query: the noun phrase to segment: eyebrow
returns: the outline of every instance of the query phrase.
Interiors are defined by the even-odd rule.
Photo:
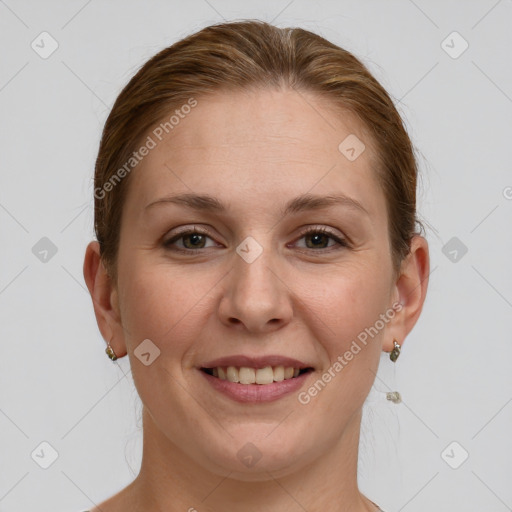
[[[286,204],[281,213],[284,216],[304,211],[320,209],[341,205],[364,213],[369,215],[369,213],[359,201],[344,194],[327,195],[325,196],[306,193],[291,200]],[[185,193],[187,194],[172,195],[158,199],[145,206],[145,210],[156,205],[169,203],[181,205],[195,210],[216,213],[225,213],[228,208],[220,201],[216,198],[207,194],[199,194]]]

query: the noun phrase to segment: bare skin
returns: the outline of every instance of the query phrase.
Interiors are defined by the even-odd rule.
[[[362,407],[374,381],[382,351],[392,351],[394,337],[402,344],[420,316],[427,289],[429,269],[428,243],[416,235],[397,276],[393,273],[385,197],[373,171],[372,146],[360,122],[350,115],[340,116],[323,100],[305,92],[259,90],[245,93],[218,93],[208,98],[199,98],[197,107],[133,170],[123,212],[118,260],[118,283],[112,283],[100,261],[97,241],[87,245],[83,273],[92,298],[99,328],[119,357],[129,356],[136,386],[143,403],[143,458],[140,473],[131,485],[95,508],[93,512],[144,511],[250,512],[274,510],[285,512],[333,510],[340,512],[373,512],[379,508],[359,491],[357,483],[358,447]],[[307,405],[299,402],[296,391],[270,403],[242,404],[216,391],[199,371],[203,362],[224,356],[278,354],[308,362],[314,368],[299,391],[307,391],[349,348],[358,335],[398,302],[402,308]],[[362,210],[346,201],[322,208],[282,213],[285,203],[305,193],[323,196],[342,193],[360,203]],[[211,195],[227,206],[224,212],[201,211],[170,202],[155,202],[166,196],[183,193]],[[349,134],[354,134],[367,145],[365,152],[351,162],[337,148]],[[153,363],[145,367],[133,352],[147,338],[161,351]],[[262,248],[261,254],[249,264],[235,250],[246,237],[252,237]],[[262,458],[250,468],[243,465],[237,455],[248,442],[256,446]],[[203,236],[174,238],[184,226]],[[323,237],[315,228],[330,230]],[[306,226],[314,233],[302,234]],[[345,240],[345,247],[332,236]]]

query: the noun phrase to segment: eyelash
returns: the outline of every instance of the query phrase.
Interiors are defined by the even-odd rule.
[[[212,238],[207,232],[200,229],[187,229],[172,237],[172,238],[164,242],[163,245],[166,249],[187,254],[196,253],[206,248],[186,249],[171,247],[171,244],[190,234],[199,234]],[[344,239],[338,236],[331,231],[323,227],[317,228],[307,228],[300,233],[298,240],[309,234],[319,234],[328,235],[328,237],[334,240],[340,247],[333,250],[338,250],[342,248],[349,248],[348,242]],[[306,248],[305,251],[322,252],[330,252],[334,247],[316,249]]]

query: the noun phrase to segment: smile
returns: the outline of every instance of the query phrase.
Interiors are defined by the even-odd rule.
[[[299,368],[280,366],[266,366],[262,368],[256,368],[243,366],[239,367],[233,366],[219,366],[212,368],[201,368],[202,371],[221,380],[227,381],[244,385],[256,384],[261,385],[266,385],[299,377],[299,375],[312,371],[312,368]]]

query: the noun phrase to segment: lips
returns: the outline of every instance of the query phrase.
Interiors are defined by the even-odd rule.
[[[241,403],[259,403],[272,402],[291,395],[297,392],[304,386],[311,376],[312,372],[305,371],[297,376],[277,382],[276,381],[262,385],[255,384],[245,384],[233,382],[216,377],[204,370],[200,371],[198,371],[210,388],[232,400]],[[204,395],[208,400],[212,399],[216,400],[216,396],[211,397],[208,393]]]

